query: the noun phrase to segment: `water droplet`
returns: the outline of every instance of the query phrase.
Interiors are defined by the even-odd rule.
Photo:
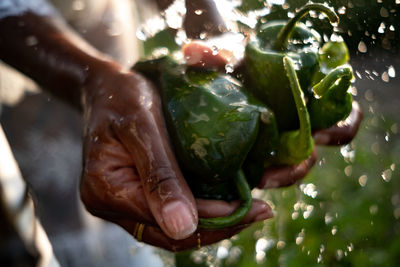
[[[400,219],[400,207],[397,208],[396,207],[393,214],[396,219]]]
[[[331,223],[332,223],[333,219],[333,218],[330,213],[326,213],[324,218],[325,220],[325,224],[327,225]]]
[[[217,249],[216,256],[217,258],[222,259],[227,258],[229,256],[229,252],[228,248],[227,248],[223,246],[219,246]]]
[[[109,98],[107,99],[112,99],[113,97],[113,95],[111,95],[107,97]]]
[[[344,6],[342,6],[338,8],[338,13],[342,15],[346,13],[346,7]]]
[[[379,34],[380,33],[384,33],[384,32],[386,28],[386,24],[383,22],[382,21],[378,29]]]
[[[332,235],[336,235],[337,231],[338,231],[337,226],[333,226],[331,232]]]
[[[365,187],[368,179],[369,178],[365,175],[361,175],[363,176],[360,176],[358,180],[360,185],[363,187]]]
[[[205,32],[203,32],[199,34],[199,38],[203,40],[206,39],[207,35],[207,33]]]
[[[392,205],[395,206],[399,205],[400,203],[400,195],[398,194],[394,194],[393,196],[392,194],[391,201]]]
[[[312,205],[307,205],[306,211],[303,212],[303,217],[304,219],[308,219],[311,215],[314,209],[314,206]]]
[[[278,241],[276,246],[278,250],[279,249],[283,249],[286,245],[287,244],[283,241],[281,240],[279,241]]]
[[[340,249],[339,248],[336,252],[336,258],[339,262],[343,257],[343,251]]]
[[[367,52],[367,48],[366,44],[362,41],[360,41],[358,45],[358,51],[362,52],[360,53],[365,53]]]
[[[348,36],[352,36],[352,33],[349,29],[347,32]]]
[[[394,123],[391,127],[391,129],[392,133],[397,134],[398,132],[398,127],[397,123]]]
[[[379,143],[376,142],[372,144],[371,147],[371,151],[376,155],[378,155],[380,152],[380,148]]]
[[[365,93],[364,96],[366,100],[371,102],[375,99],[374,98],[372,90],[368,89]]]
[[[231,64],[226,64],[225,67],[225,71],[228,75],[228,73],[233,73],[234,69],[233,65]]]
[[[148,38],[146,34],[143,30],[143,28],[139,27],[136,33],[136,36],[139,40],[144,41],[148,39],[146,38]]]
[[[350,177],[352,173],[352,167],[353,166],[349,165],[345,167],[344,172],[346,176]]]
[[[313,198],[314,198],[318,195],[318,191],[316,190],[316,186],[314,184],[310,183],[308,184],[302,184],[301,183],[300,188],[304,194]]]
[[[378,211],[378,207],[375,203],[373,206],[372,204],[369,208],[369,211],[371,215],[376,215]]]
[[[389,17],[389,13],[387,9],[384,7],[383,6],[380,10],[380,16],[385,17]]]
[[[295,241],[297,245],[299,245],[303,242],[304,238],[305,237],[300,236],[296,237],[296,240]]]
[[[351,147],[350,145],[345,145],[340,148],[340,152],[342,156],[343,156],[345,160],[349,162],[350,160],[350,162],[354,160],[355,152]]]
[[[355,86],[351,86],[350,89],[350,91],[349,91],[353,96],[357,96],[358,94],[357,88]]]
[[[200,9],[198,9],[193,12],[197,15],[202,15],[204,12],[204,10]]]
[[[384,138],[386,142],[388,142],[390,138],[390,135],[387,131]]]
[[[31,35],[27,37],[26,36],[25,43],[28,46],[34,46],[38,44],[38,40],[36,36]]]
[[[386,169],[388,170],[384,170],[381,175],[381,176],[385,182],[389,182],[391,180],[392,174],[392,170],[390,169]]]
[[[397,75],[396,74],[394,67],[391,65],[390,67],[389,65],[388,72],[389,77],[393,78]]]
[[[261,252],[256,252],[256,256],[255,257],[257,264],[261,264],[265,262],[266,260],[266,253],[263,251],[259,251]]]
[[[322,259],[322,254],[319,254],[317,258],[317,263],[322,263],[323,257]]]
[[[390,167],[391,170],[394,171],[396,166],[395,163],[392,163]]]
[[[217,46],[213,45],[211,48],[212,52],[212,55],[217,55],[219,52],[219,50]]]
[[[152,55],[155,59],[156,58],[167,55],[169,53],[169,49],[165,47],[159,47],[161,48],[157,48],[152,51]]]
[[[381,78],[384,82],[389,82],[389,76],[387,71],[386,71],[382,73]]]
[[[298,234],[295,240],[296,244],[299,245],[304,241],[305,234],[305,230],[304,228],[300,230],[302,231],[299,233]]]
[[[275,246],[275,241],[271,239],[259,238],[261,239],[258,239],[255,246],[256,252],[266,251],[271,248]]]

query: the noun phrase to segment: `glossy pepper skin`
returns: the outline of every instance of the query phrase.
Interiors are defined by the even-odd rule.
[[[348,92],[353,76],[352,68],[347,63],[349,59],[349,53],[346,44],[343,42],[327,42],[321,49],[319,55],[320,67],[320,71],[314,74],[314,80],[317,81],[312,89],[313,93],[313,96],[309,98],[308,105],[312,126],[312,130],[317,130],[327,128],[346,118],[350,113],[352,109],[352,95]]]
[[[258,171],[245,173],[242,167],[248,155],[252,158],[258,157],[259,150],[252,149],[255,143],[264,151],[275,145],[275,141],[269,142],[269,135],[277,137],[275,118],[266,106],[245,92],[239,81],[228,75],[212,71],[189,68],[170,57],[164,57],[154,61],[146,61],[137,63],[134,69],[158,81],[167,127],[179,164],[188,183],[196,197],[205,198],[230,200],[239,198],[243,201],[241,207],[235,211],[231,217],[204,219],[199,219],[199,226],[209,228],[226,227],[237,223],[247,212],[251,206],[251,195],[246,176],[249,175],[253,187],[261,177],[259,171],[264,169],[263,157],[253,162],[251,170]]]
[[[274,112],[277,119],[279,131],[282,132],[297,129],[299,125],[296,115],[296,107],[292,96],[289,82],[283,70],[283,59],[286,55],[294,62],[297,76],[306,98],[313,97],[312,87],[315,83],[319,82],[318,78],[322,79],[324,75],[320,70],[321,67],[320,63],[320,49],[321,39],[318,33],[298,21],[310,11],[320,11],[327,15],[331,22],[337,22],[338,18],[336,14],[327,7],[321,4],[308,4],[301,9],[292,19],[287,22],[279,21],[272,21],[261,26],[257,34],[257,39],[246,46],[245,57],[245,84],[253,94],[269,106]],[[316,75],[317,72],[322,75]]]

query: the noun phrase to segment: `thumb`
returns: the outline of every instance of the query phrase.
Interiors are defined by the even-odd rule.
[[[191,235],[197,228],[198,215],[194,198],[182,174],[176,161],[168,140],[158,96],[153,89],[151,94],[147,91],[139,95],[146,96],[139,99],[142,103],[146,102],[146,104],[142,105],[127,117],[118,124],[117,135],[131,154],[136,165],[142,184],[144,193],[150,209],[155,219],[160,227],[166,235],[174,239],[182,239]],[[142,86],[137,90],[148,90],[147,86]]]

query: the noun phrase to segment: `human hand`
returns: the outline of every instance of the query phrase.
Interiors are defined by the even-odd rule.
[[[162,113],[160,99],[153,84],[137,73],[122,70],[119,66],[109,63],[90,70],[84,90],[83,108],[84,112],[84,166],[81,184],[81,197],[87,208],[92,214],[120,225],[140,241],[174,251],[191,248],[216,242],[234,235],[249,224],[272,217],[271,208],[262,200],[254,200],[252,209],[238,225],[231,228],[211,231],[197,228],[198,217],[217,217],[229,215],[238,207],[239,201],[228,203],[223,201],[199,199],[195,200],[181,173],[169,143]]]
[[[194,41],[183,47],[183,52],[187,63],[192,66],[214,68],[224,71],[226,63],[237,63],[236,69],[242,68],[240,58],[235,58],[231,51],[224,49],[220,49],[218,53],[212,50],[208,42],[198,41]],[[327,129],[319,130],[313,133],[314,140],[316,145],[343,145],[349,143],[355,136],[359,128],[362,118],[362,110],[357,102],[353,100],[352,110],[350,114],[346,119]],[[266,169],[258,187],[262,189],[274,188],[292,185],[306,176],[316,162],[318,157],[315,149],[310,157],[299,164],[287,166],[278,166],[270,167]],[[203,51],[198,54],[197,51]]]

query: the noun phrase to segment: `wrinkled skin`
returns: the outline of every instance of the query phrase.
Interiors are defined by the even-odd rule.
[[[0,59],[31,77],[49,92],[59,97],[83,112],[84,128],[84,144],[83,167],[80,191],[84,203],[89,212],[119,225],[132,234],[137,223],[145,223],[142,242],[174,251],[192,248],[213,243],[232,236],[253,222],[272,218],[271,208],[263,201],[254,199],[252,209],[237,226],[231,228],[211,231],[197,229],[197,218],[225,216],[234,211],[240,203],[211,200],[194,199],[179,169],[170,146],[161,111],[159,98],[153,85],[137,73],[130,72],[92,47],[51,18],[45,17],[30,13],[25,13],[19,16],[0,19]],[[294,183],[305,176],[317,159],[314,152],[311,157],[299,165],[267,169],[259,187],[264,188],[286,186]],[[340,144],[351,141],[357,131],[361,118],[361,110],[353,108],[351,118],[342,125],[316,133],[316,142],[322,144]],[[212,49],[197,44],[189,45],[185,49],[191,50],[199,58],[191,63],[200,61],[217,68],[224,67],[226,61],[222,54],[215,55],[203,51]],[[38,44],[30,47],[25,46],[25,39],[33,34],[38,40]]]
[[[96,77],[89,78],[85,87],[84,116],[85,127],[84,150],[84,167],[81,186],[81,196],[88,210],[95,215],[114,222],[125,228],[128,232],[132,233],[137,221],[153,226],[145,228],[143,239],[147,243],[175,250],[198,246],[197,233],[193,234],[197,223],[197,216],[206,217],[215,217],[227,215],[237,207],[238,202],[229,203],[217,201],[194,199],[180,171],[170,148],[157,92],[151,83],[138,74],[111,68],[101,77],[96,70]],[[262,201],[256,199],[253,208],[239,226],[218,231],[200,231],[202,244],[213,243],[234,234],[245,225],[272,217],[271,209]],[[175,229],[168,226],[180,227],[170,219],[163,217],[163,207],[172,203],[182,203],[193,216],[192,229]],[[173,219],[180,216],[183,211],[173,215]],[[181,241],[171,241],[174,239],[184,239]],[[211,204],[213,209],[208,209]]]

